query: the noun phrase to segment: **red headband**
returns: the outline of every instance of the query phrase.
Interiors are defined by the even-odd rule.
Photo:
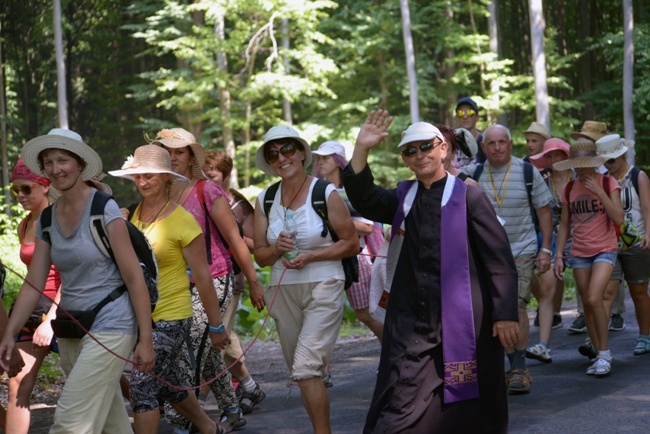
[[[46,178],[38,175],[29,170],[25,164],[22,158],[19,159],[14,168],[11,178],[12,182],[16,180],[25,180],[34,182],[46,187],[50,185],[50,181]]]

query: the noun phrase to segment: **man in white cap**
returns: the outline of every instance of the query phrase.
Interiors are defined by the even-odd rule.
[[[526,368],[525,355],[529,331],[529,323],[526,309],[531,297],[531,284],[535,263],[541,274],[548,271],[551,263],[552,219],[550,205],[552,197],[539,171],[532,168],[532,184],[530,193],[527,189],[524,170],[526,162],[511,155],[513,142],[509,130],[501,125],[491,125],[484,132],[483,147],[487,157],[484,166],[474,165],[463,167],[461,171],[471,176],[479,182],[479,186],[485,191],[507,233],[513,255],[517,264],[520,339],[513,348],[506,349],[511,366],[508,376],[508,390],[512,393],[529,393],[531,378]],[[533,211],[538,220],[540,231],[542,235],[541,248],[538,247]],[[530,208],[531,212],[524,212]]]
[[[403,134],[399,146],[404,164],[414,173],[416,180],[401,181],[395,189],[385,189],[374,184],[371,171],[367,164],[368,153],[388,135],[386,131],[392,120],[384,110],[370,113],[359,133],[351,162],[343,173],[344,184],[352,205],[367,219],[393,224],[386,268],[386,291],[390,291],[385,320],[383,345],[375,390],[363,432],[479,432],[502,433],[507,431],[507,408],[504,369],[503,346],[512,346],[520,338],[517,320],[516,271],[507,237],[484,193],[445,172],[442,162],[446,156],[448,147],[441,132],[433,125],[423,122],[414,123]]]

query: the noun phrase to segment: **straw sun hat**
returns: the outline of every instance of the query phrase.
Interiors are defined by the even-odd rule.
[[[66,129],[54,128],[45,135],[39,136],[27,142],[23,147],[21,153],[26,166],[33,172],[37,174],[43,173],[39,160],[39,154],[43,151],[49,149],[61,149],[73,153],[79,157],[86,163],[86,167],[82,170],[81,175],[83,181],[87,181],[101,174],[102,170],[102,162],[100,157],[91,147],[84,143],[82,138],[78,133]]]
[[[572,168],[594,168],[599,167],[608,159],[598,155],[596,144],[592,141],[588,139],[579,139],[570,145],[569,156],[567,160],[560,161],[554,164],[553,168],[558,171],[563,171]]]
[[[189,146],[192,150],[194,155],[194,160],[192,164],[192,176],[196,178],[202,179],[206,178],[202,171],[202,169],[205,159],[205,150],[196,140],[193,134],[182,128],[173,128],[171,129],[164,129],[158,132],[155,139],[150,143],[154,145],[163,145],[169,148],[177,149]]]
[[[277,174],[274,168],[266,160],[264,154],[265,147],[267,143],[283,139],[290,138],[295,140],[302,144],[305,155],[305,159],[302,164],[304,168],[308,167],[312,161],[312,152],[308,142],[304,139],[300,137],[299,133],[293,128],[289,126],[274,126],[268,130],[264,137],[264,142],[256,152],[256,163],[259,169],[270,176],[276,176]]]
[[[112,176],[125,178],[133,181],[136,174],[144,174],[148,173],[161,174],[166,173],[170,174],[175,182],[179,182],[188,181],[186,177],[176,173],[171,170],[171,161],[170,154],[164,149],[156,145],[144,145],[136,149],[133,156],[129,156],[120,170],[111,171],[107,172]]]

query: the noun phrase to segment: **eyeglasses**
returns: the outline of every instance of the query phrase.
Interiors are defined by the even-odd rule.
[[[606,164],[613,164],[616,160],[612,158],[612,159],[607,160],[605,163]]]
[[[265,160],[269,163],[273,163],[277,161],[281,153],[284,157],[289,157],[294,155],[297,149],[297,145],[293,143],[285,143],[287,144],[282,144],[281,148],[277,150],[274,149],[270,149],[265,152]]]
[[[462,117],[466,116],[469,117],[473,117],[477,115],[477,113],[475,110],[471,109],[469,110],[457,110],[456,113],[456,117]]]
[[[416,155],[418,149],[424,154],[430,153],[433,148],[442,143],[442,141],[431,141],[418,146],[406,147],[402,152],[403,157],[411,157]]]
[[[24,185],[20,186],[12,185],[9,189],[16,198],[20,192],[21,193],[25,196],[31,194],[32,189],[38,185],[34,183],[30,184],[32,185]]]

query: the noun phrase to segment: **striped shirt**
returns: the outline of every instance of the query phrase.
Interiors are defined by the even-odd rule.
[[[523,172],[523,160],[515,157],[511,157],[511,163],[498,168],[491,167],[488,161],[484,162],[485,167],[478,182],[481,188],[485,191],[502,223],[507,234],[515,260],[521,255],[537,254],[538,250],[536,231],[530,210]],[[533,174],[532,202],[535,209],[541,208],[552,203],[553,198],[542,177],[538,170],[534,167]],[[476,170],[477,164],[473,164],[460,169],[461,172],[472,176]]]

